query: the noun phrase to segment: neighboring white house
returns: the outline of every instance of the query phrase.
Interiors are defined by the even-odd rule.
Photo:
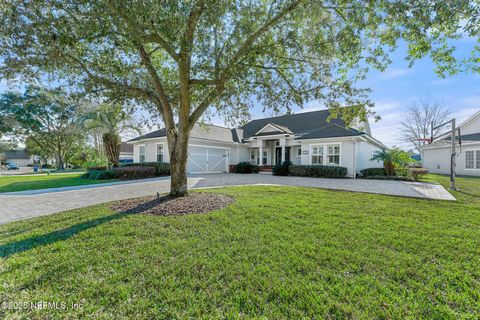
[[[34,163],[34,157],[33,155],[29,155],[26,150],[24,150],[20,149],[20,150],[9,151],[5,152],[4,158],[4,162],[14,164],[19,167],[25,167],[29,165],[33,165]]]
[[[351,178],[362,169],[370,167],[381,167],[382,163],[375,161],[370,161],[373,152],[386,148],[382,143],[372,137],[368,122],[359,122],[351,127],[346,127],[344,121],[338,118],[327,121],[330,114],[328,110],[315,111],[254,120],[239,128],[232,129],[213,125],[206,125],[196,124],[192,130],[189,142],[189,154],[187,170],[190,173],[213,173],[228,172],[229,166],[244,161],[249,161],[260,166],[269,167],[287,160],[291,160],[294,164],[311,165],[326,165],[343,166],[348,169],[348,174]],[[168,145],[164,128],[133,139],[127,142],[134,145],[134,162],[169,161]]]
[[[457,155],[456,162],[456,174],[461,175],[465,175],[480,176],[480,111],[479,111],[460,125],[461,141],[461,146],[457,144],[456,151]],[[424,167],[428,168],[431,173],[450,174],[451,152],[451,139],[450,135],[444,135],[437,140],[423,148],[423,157],[422,162]]]

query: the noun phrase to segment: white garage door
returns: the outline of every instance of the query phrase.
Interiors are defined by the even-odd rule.
[[[213,148],[201,147],[189,147],[189,151],[187,169],[188,173],[218,173],[227,172],[228,158],[228,149]]]

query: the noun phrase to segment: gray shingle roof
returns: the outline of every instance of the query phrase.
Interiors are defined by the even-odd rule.
[[[202,125],[196,124],[191,132],[191,137],[194,138],[225,142],[240,142],[251,137],[278,134],[284,134],[288,133],[300,136],[296,139],[306,139],[353,136],[364,134],[364,133],[352,128],[346,128],[345,122],[339,118],[334,118],[329,121],[326,121],[330,115],[329,109],[316,111],[253,120],[240,128],[231,129],[213,125]],[[130,142],[153,138],[166,137],[166,129],[160,129],[130,140]],[[278,131],[255,134],[269,124],[271,124],[279,129]]]
[[[269,123],[288,128],[292,133],[297,135],[309,133],[329,124],[337,124],[344,127],[345,123],[342,119],[338,118],[331,119],[329,123],[327,120],[330,114],[329,110],[321,110],[317,111],[286,115],[275,117],[254,120],[243,126],[244,132],[244,139],[251,137]]]
[[[461,140],[464,141],[480,141],[480,133],[473,133],[475,134],[471,134],[461,135]],[[450,141],[450,136],[448,136],[441,140]],[[457,135],[456,140],[458,140],[458,136]]]
[[[190,134],[190,138],[194,138],[208,140],[223,142],[239,142],[240,140],[239,133],[241,133],[239,130],[222,127],[214,125],[204,124],[200,124],[196,123]],[[152,138],[165,137],[166,135],[166,129],[160,129],[135,138],[128,141],[131,142]]]
[[[364,133],[360,131],[352,128],[346,128],[337,124],[333,123],[328,125],[297,138],[295,140],[313,139],[326,138],[337,137],[341,137],[356,136]]]
[[[30,156],[25,149],[23,150],[17,150],[5,152],[5,158],[6,160],[15,159],[30,159]]]

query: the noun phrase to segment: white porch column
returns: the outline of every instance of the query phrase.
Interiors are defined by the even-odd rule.
[[[282,145],[281,148],[281,162],[279,163],[283,163],[285,160],[285,145]]]
[[[263,141],[259,146],[259,165],[262,166],[263,166]]]

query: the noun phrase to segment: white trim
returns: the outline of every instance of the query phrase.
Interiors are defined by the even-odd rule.
[[[230,162],[231,148],[224,147],[210,146],[192,144],[188,144],[188,147],[196,147],[205,148],[206,150],[206,155],[208,160],[208,149],[218,149],[225,150],[226,152],[225,171],[223,172],[228,172],[228,170]],[[195,174],[214,173],[221,173],[221,171],[209,172],[208,171],[208,162],[207,165],[207,172],[189,172],[187,173]],[[188,152],[187,158],[187,165],[189,160],[188,155],[190,155],[190,152]]]
[[[480,111],[477,112],[460,124],[459,127],[461,129],[473,121],[478,117],[480,116]]]
[[[311,144],[309,146],[309,165],[326,165],[337,166],[341,166],[342,162],[343,144],[343,142],[330,142],[332,143],[328,143],[318,144],[319,143]],[[339,163],[338,165],[332,164],[334,165],[330,164],[327,163],[328,151],[328,146],[331,145],[339,145]],[[322,147],[323,149],[323,163],[321,164],[312,164],[312,160],[313,152],[312,153],[313,147]]]
[[[162,162],[165,162],[165,143],[163,142],[156,142],[155,145],[155,159],[157,163],[158,161],[158,145],[161,145],[162,147]]]
[[[139,144],[137,145],[138,149],[138,162],[140,163],[148,162],[147,161],[146,156],[147,152],[146,148],[146,144]],[[144,152],[143,157],[144,155],[144,161],[142,162],[141,159],[140,147],[144,147]]]
[[[284,129],[273,123],[269,122],[264,127],[257,131],[254,135],[256,135],[263,131],[263,130],[269,126],[270,126],[276,129],[284,132],[288,134],[293,134],[293,133],[289,128],[289,131],[287,131]]]
[[[477,152],[480,153],[480,148],[478,149],[467,149],[463,150],[464,154],[465,152],[464,167],[465,170],[476,171],[480,170],[480,167],[477,167]],[[473,151],[473,162],[474,168],[467,168],[466,164],[467,158],[465,153],[469,151]]]
[[[284,138],[295,137],[295,135],[294,134],[286,133],[282,133],[280,134],[269,135],[255,136],[251,136],[247,141],[265,140],[269,140],[272,138]]]

